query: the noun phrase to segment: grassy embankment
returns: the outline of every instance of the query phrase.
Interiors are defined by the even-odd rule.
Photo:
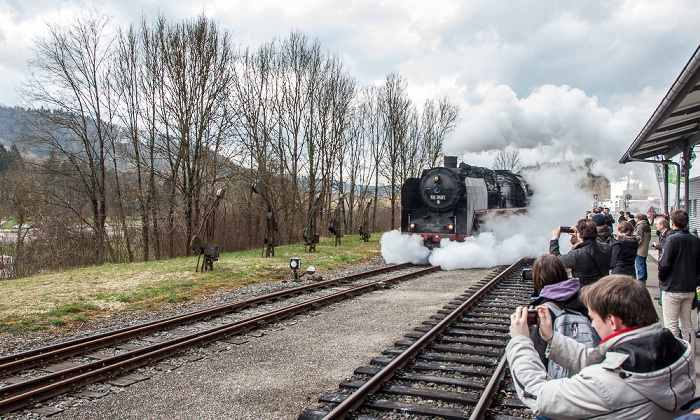
[[[75,323],[88,322],[116,311],[138,312],[156,310],[168,304],[201,299],[217,291],[258,283],[291,280],[293,276],[289,266],[289,257],[300,257],[304,272],[308,266],[314,266],[318,275],[346,267],[358,262],[372,258],[379,253],[381,233],[375,233],[367,244],[362,242],[357,234],[342,237],[342,244],[335,248],[333,239],[322,240],[314,253],[305,253],[303,244],[280,246],[275,249],[275,257],[261,258],[261,249],[242,252],[224,253],[213,265],[213,272],[195,272],[197,257],[187,257],[148,262],[125,264],[113,264],[81,268],[17,279],[0,280],[0,333],[60,329]]]

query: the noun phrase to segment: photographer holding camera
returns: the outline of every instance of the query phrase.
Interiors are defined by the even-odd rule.
[[[582,286],[590,284],[609,274],[612,251],[609,244],[597,241],[598,231],[595,221],[588,219],[580,219],[575,227],[569,227],[569,234],[578,236],[579,241],[568,253],[561,255],[559,248],[559,238],[565,227],[560,227],[552,231],[552,238],[550,241],[550,254],[557,256],[561,260],[565,267],[571,269],[572,277],[578,278]]]
[[[655,419],[671,419],[683,413],[680,408],[694,396],[695,376],[691,349],[687,343],[677,338],[660,324],[646,285],[632,277],[624,275],[612,275],[580,290],[581,301],[587,306],[593,327],[603,339],[598,346],[592,349],[553,330],[553,325],[549,310],[544,306],[537,306],[540,336],[547,344],[547,358],[575,373],[571,378],[551,379],[548,374],[530,339],[530,327],[527,323],[527,309],[519,306],[511,316],[510,339],[506,348],[506,355],[518,397],[540,418]]]
[[[574,336],[577,341],[585,344],[589,347],[594,347],[598,345],[600,339],[590,326],[590,322],[588,318],[588,310],[579,299],[580,284],[578,278],[569,278],[563,263],[556,256],[549,254],[543,254],[534,261],[531,272],[531,277],[535,291],[530,306],[538,306],[542,305],[548,307],[555,331],[568,336]],[[548,343],[542,339],[539,332],[537,310],[530,309],[528,324],[533,324],[530,337],[549,376],[553,378],[568,377],[573,373],[546,359],[545,352]]]

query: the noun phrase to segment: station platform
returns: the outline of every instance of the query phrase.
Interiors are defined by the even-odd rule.
[[[650,250],[647,260],[647,269],[648,273],[647,288],[652,298],[660,320],[663,325],[663,318],[662,307],[658,304],[659,292],[657,255],[657,251]],[[692,343],[695,347],[695,365],[696,377],[700,379],[700,353],[698,347],[698,340],[693,335],[692,339]],[[693,330],[694,332],[698,330],[698,314],[697,310],[693,310],[692,317]],[[700,387],[697,387],[696,392],[696,396],[700,395]]]

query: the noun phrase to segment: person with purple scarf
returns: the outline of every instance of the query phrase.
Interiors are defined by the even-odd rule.
[[[530,306],[534,307],[545,304],[554,305],[561,310],[570,309],[578,312],[588,317],[588,309],[579,299],[579,291],[581,287],[578,278],[568,278],[566,268],[559,258],[550,254],[544,254],[537,258],[533,264],[532,271],[533,282],[535,291]],[[540,337],[538,326],[533,326],[531,333],[531,338],[544,366],[548,366],[548,360],[544,354],[548,344]],[[550,309],[553,324],[557,315]]]

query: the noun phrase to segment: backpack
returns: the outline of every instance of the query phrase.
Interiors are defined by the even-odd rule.
[[[552,302],[547,302],[543,304],[551,309],[555,316],[553,326],[553,330],[573,339],[580,343],[584,344],[589,348],[595,348],[600,342],[600,337],[593,328],[589,318],[577,311],[567,308],[561,309]],[[573,376],[573,373],[550,360],[548,365],[547,372],[552,379],[555,379]]]

